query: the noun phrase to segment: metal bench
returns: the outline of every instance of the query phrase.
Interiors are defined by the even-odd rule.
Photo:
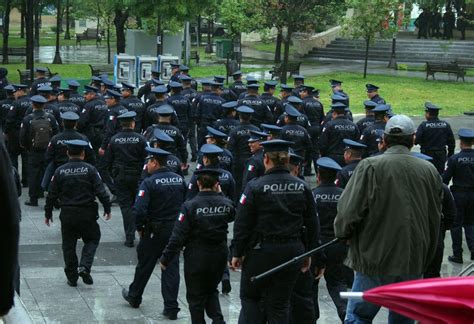
[[[103,31],[99,32],[98,31],[97,29],[92,28],[88,28],[82,33],[76,33],[76,46],[81,45],[81,41],[84,40],[96,40],[96,46],[102,45],[101,44],[101,43],[103,36]]]
[[[8,56],[26,56],[26,48],[8,48],[7,51]],[[2,55],[3,57],[3,50],[4,49],[0,48],[0,52]]]
[[[301,62],[288,62],[287,67],[287,73],[290,73],[290,76],[300,74],[300,70]],[[272,81],[276,76],[280,80],[281,78],[283,63],[278,63],[280,64],[275,65],[270,72]]]
[[[462,78],[463,82],[465,81],[464,79],[466,72],[465,73],[465,68],[460,66],[459,64],[453,62],[451,63],[441,63],[427,62],[426,65],[426,79],[427,81],[430,75],[431,75],[433,80],[435,80],[435,73],[439,72],[443,73],[454,74],[456,75],[456,81],[461,78]]]
[[[114,66],[110,64],[104,65],[95,65],[89,64],[89,66],[91,70],[91,76],[99,76],[103,74],[107,74],[107,75],[115,73],[114,72]]]
[[[200,58],[200,57],[197,51],[190,51],[190,60],[195,60],[196,64],[199,64]]]

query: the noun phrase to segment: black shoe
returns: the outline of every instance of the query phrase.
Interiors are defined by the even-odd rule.
[[[175,311],[168,311],[164,310],[162,314],[167,318],[170,320],[177,320],[177,313],[179,312]]]
[[[122,296],[129,304],[132,308],[139,308],[140,304],[132,299],[128,294],[128,290],[125,288],[123,288],[122,291]]]
[[[37,207],[38,205],[38,201],[37,199],[33,199],[29,198],[31,199],[27,201],[25,201],[25,205],[30,206],[32,206]]]
[[[67,283],[70,287],[76,287],[77,285],[77,280],[74,281],[69,279],[68,278]]]
[[[449,261],[454,263],[463,264],[463,260],[462,257],[453,256],[449,256],[448,259]]]
[[[124,242],[124,244],[125,246],[130,248],[134,247],[134,241],[128,241],[128,240]]]
[[[78,274],[82,279],[84,283],[88,285],[92,285],[93,283],[93,279],[90,274],[90,273],[85,270],[85,269],[83,269],[79,271]]]
[[[221,290],[222,294],[226,294],[230,293],[232,288],[231,287],[230,281],[228,280],[222,280],[221,285]]]

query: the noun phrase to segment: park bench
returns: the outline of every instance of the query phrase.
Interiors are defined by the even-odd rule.
[[[464,83],[464,78],[466,73],[465,68],[456,63],[453,62],[449,63],[426,62],[426,79],[427,81],[430,75],[431,75],[434,81],[435,79],[435,73],[438,72],[451,74],[455,74],[456,76],[456,82],[461,77]]]
[[[105,74],[109,75],[114,73],[114,66],[110,64],[95,65],[89,64],[89,66],[91,70],[91,75],[94,76],[99,76],[103,74]]]
[[[300,74],[300,70],[301,62],[288,62],[287,67],[287,73],[290,73],[290,76]],[[270,72],[272,81],[274,77],[278,77],[278,79],[281,79],[282,68],[283,64],[279,63],[274,66]]]
[[[26,56],[26,48],[8,48],[7,51],[8,55],[11,56]],[[3,57],[3,48],[0,48],[0,51],[2,54]]]
[[[102,45],[101,44],[101,43],[103,36],[103,32],[98,33],[97,29],[92,28],[88,28],[82,33],[76,33],[76,46],[81,45],[81,41],[84,40],[96,40],[96,46]]]
[[[196,64],[199,64],[200,57],[197,51],[190,51],[190,60],[195,60]]]
[[[474,61],[473,59],[469,59],[457,58],[451,63],[457,64],[461,67],[466,69],[470,69],[474,68]]]
[[[23,70],[17,69],[18,72],[20,77],[20,83],[23,84],[30,86],[32,82],[30,76],[30,70]],[[52,73],[49,68],[48,66],[47,68],[47,72],[45,75],[46,79],[47,77],[48,79],[57,74],[58,73]]]

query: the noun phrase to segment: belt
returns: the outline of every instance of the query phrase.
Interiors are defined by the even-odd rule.
[[[297,236],[298,237],[289,237],[275,236],[272,235],[268,236],[264,236],[261,238],[261,242],[278,243],[284,243],[301,241],[301,237]]]

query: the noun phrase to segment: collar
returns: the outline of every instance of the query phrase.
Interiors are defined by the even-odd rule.
[[[320,188],[318,187],[337,187],[335,183],[333,182],[323,182],[325,183],[321,183],[316,187]]]
[[[212,196],[219,195],[219,193],[212,191],[199,191],[197,195],[200,196]]]
[[[383,153],[386,154],[410,154],[410,148],[409,150],[406,146],[400,145],[395,145],[390,147]]]
[[[265,171],[265,174],[280,173],[287,173],[289,174],[290,172],[288,168],[289,167],[283,166],[277,166],[279,167],[274,167],[270,169]]]

